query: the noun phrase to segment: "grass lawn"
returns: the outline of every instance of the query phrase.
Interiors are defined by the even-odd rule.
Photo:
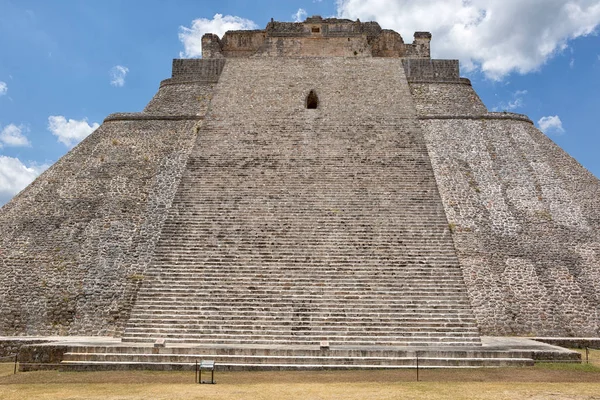
[[[334,371],[270,372],[216,372],[217,385],[195,385],[193,372],[157,372],[143,371],[75,372],[44,371],[12,374],[13,364],[0,364],[0,399],[184,399],[305,399],[523,399],[600,399],[600,351],[596,350],[590,353],[590,364],[539,364],[532,368],[521,368],[434,370],[420,370],[420,382],[415,382],[416,374],[414,370],[376,371]]]

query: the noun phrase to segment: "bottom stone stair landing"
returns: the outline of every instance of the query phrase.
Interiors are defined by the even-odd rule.
[[[532,366],[534,362],[531,351],[484,350],[480,347],[474,348],[418,348],[345,346],[322,349],[318,346],[179,346],[156,348],[149,345],[125,345],[119,346],[90,346],[72,347],[65,353],[59,369],[69,371],[102,370],[194,370],[196,363],[202,360],[215,360],[217,371],[232,370],[333,370],[356,369],[393,369],[416,368],[418,359],[418,368],[475,368],[479,367]]]
[[[416,368],[418,359],[418,368],[461,368],[530,366],[537,362],[581,363],[581,353],[529,338],[511,337],[482,337],[480,346],[435,346],[419,347],[397,346],[326,346],[325,342],[319,345],[246,345],[171,343],[123,343],[121,339],[106,337],[40,337],[22,339],[31,343],[20,346],[18,359],[20,371],[56,369],[68,371],[125,370],[194,370],[196,363],[205,360],[214,360],[218,371],[233,370],[292,370],[395,369]],[[14,342],[16,338],[5,338],[5,341]],[[575,342],[581,343],[583,339],[574,338]]]

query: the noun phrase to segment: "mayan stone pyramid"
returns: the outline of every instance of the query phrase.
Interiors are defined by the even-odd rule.
[[[483,335],[600,336],[600,182],[552,142],[524,115],[488,112],[468,80],[459,76],[458,61],[430,59],[430,33],[416,32],[410,45],[396,32],[382,29],[377,23],[313,17],[302,23],[269,23],[265,30],[227,32],[222,39],[209,33],[203,37],[203,59],[173,60],[173,72],[142,112],[113,114],[94,132],[0,210],[0,335],[101,335],[122,338],[124,342],[152,342],[161,337],[171,342],[242,344],[302,343],[477,346]]]

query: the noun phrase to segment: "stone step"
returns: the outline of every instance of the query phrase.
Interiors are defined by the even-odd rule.
[[[315,334],[331,336],[358,335],[377,336],[382,338],[387,336],[400,337],[421,336],[425,337],[434,336],[455,336],[459,337],[477,335],[477,328],[449,329],[416,329],[412,327],[404,328],[400,327],[364,326],[353,327],[349,326],[342,327],[324,326],[298,320],[290,325],[282,326],[280,331],[273,326],[257,326],[236,328],[232,325],[225,324],[219,327],[211,327],[201,324],[131,324],[127,333],[144,331],[149,333],[156,332],[175,332],[196,333],[203,335],[235,335],[239,334],[276,336],[283,335],[311,335]]]
[[[240,246],[233,242],[226,240],[207,238],[201,240],[210,240],[210,243],[188,245],[181,243],[166,252],[166,248],[161,249],[157,254],[163,256],[170,256],[183,257],[187,254],[193,257],[199,262],[205,262],[211,259],[218,261],[244,261],[249,264],[253,258],[259,257],[261,264],[265,260],[271,260],[285,264],[285,262],[307,264],[315,263],[319,264],[340,263],[347,265],[362,265],[400,268],[404,266],[410,267],[430,261],[438,263],[447,263],[451,266],[458,267],[457,258],[449,251],[445,253],[430,251],[426,253],[418,252],[401,251],[396,253],[389,252],[384,248],[378,249],[374,248],[368,249],[349,249],[339,248],[335,251],[322,248],[314,248],[300,244],[289,247],[281,245],[255,245],[247,244]]]
[[[317,261],[311,260],[277,259],[265,256],[258,262],[249,262],[245,257],[221,257],[217,254],[210,263],[206,262],[198,262],[198,257],[185,255],[157,255],[152,266],[149,271],[171,272],[175,273],[196,272],[230,275],[269,274],[273,276],[295,274],[294,279],[304,271],[308,274],[318,274],[325,277],[334,276],[342,277],[355,275],[359,276],[371,273],[374,277],[383,276],[392,278],[411,280],[433,279],[440,277],[437,281],[444,282],[446,278],[454,278],[464,276],[458,264],[451,263],[436,264],[428,264],[423,260],[407,263],[400,260],[389,261],[385,260],[369,263],[359,260],[352,262],[342,260],[336,261],[331,260]]]
[[[307,314],[311,313],[321,315],[372,316],[391,315],[401,316],[428,315],[447,315],[468,314],[470,309],[468,302],[464,300],[460,304],[444,303],[437,303],[433,305],[414,305],[399,304],[391,305],[383,301],[373,303],[366,305],[361,302],[331,304],[331,302],[317,302],[310,297],[290,303],[273,305],[278,299],[256,300],[250,301],[243,298],[235,299],[222,298],[216,299],[208,297],[202,299],[185,297],[168,299],[161,296],[138,298],[139,310],[161,309],[166,310],[196,310],[207,314],[219,312],[224,313],[233,313],[237,310],[239,314],[248,313],[303,313]]]
[[[439,302],[434,304],[421,304],[415,303],[411,308],[405,304],[395,304],[393,308],[389,303],[377,302],[368,307],[362,302],[353,303],[343,302],[339,304],[332,304],[328,303],[322,304],[314,303],[312,298],[305,302],[281,302],[277,303],[243,299],[236,300],[229,298],[219,299],[208,302],[197,301],[193,302],[189,299],[171,299],[160,298],[158,299],[138,299],[137,303],[142,307],[148,307],[182,309],[199,310],[206,312],[213,310],[217,312],[228,312],[228,310],[237,310],[243,312],[251,311],[256,312],[276,311],[283,312],[292,312],[300,309],[307,310],[321,315],[338,314],[369,316],[388,315],[438,315],[442,313],[455,313],[462,312],[468,314],[469,304],[466,300],[459,304]]]
[[[162,263],[158,265],[154,265],[147,270],[146,275],[151,276],[170,276],[186,280],[191,277],[221,277],[239,280],[244,279],[252,280],[257,278],[274,280],[285,279],[296,280],[320,278],[324,280],[343,280],[347,279],[356,280],[362,279],[385,280],[398,280],[411,284],[439,282],[441,284],[463,282],[463,273],[459,268],[423,267],[414,268],[410,270],[405,267],[401,269],[395,268],[383,268],[379,269],[355,267],[350,266],[328,270],[303,267],[296,265],[279,265],[275,267],[263,265],[259,266],[237,265],[231,263],[227,265],[220,264],[218,268],[202,265],[191,265],[175,263]]]
[[[286,294],[285,291],[274,293],[260,293],[256,291],[246,291],[235,293],[225,290],[218,290],[195,293],[195,297],[191,297],[185,293],[164,292],[159,289],[147,288],[138,297],[138,301],[146,300],[150,297],[158,297],[153,294],[165,297],[163,301],[180,301],[185,304],[191,301],[200,302],[208,300],[221,304],[231,303],[237,301],[244,301],[265,303],[267,300],[283,304],[288,303],[292,306],[299,306],[303,304],[324,307],[328,304],[344,303],[347,308],[351,306],[376,305],[380,306],[385,305],[399,307],[414,305],[418,307],[422,305],[457,305],[468,306],[469,302],[465,294],[459,295],[430,295],[400,296],[387,298],[363,292],[350,293],[346,292],[342,293],[321,294],[314,291],[308,291],[298,294]],[[389,296],[392,292],[386,292]]]
[[[223,287],[236,287],[240,286],[270,288],[276,287],[295,288],[322,287],[349,288],[379,287],[384,288],[410,288],[414,291],[425,290],[456,290],[463,293],[465,288],[458,279],[454,282],[447,282],[440,284],[430,281],[417,283],[413,282],[408,283],[404,280],[395,283],[390,281],[390,277],[353,279],[341,277],[337,279],[319,279],[319,274],[312,277],[281,277],[278,282],[274,282],[272,277],[242,276],[227,276],[223,275],[207,277],[205,273],[198,273],[194,275],[188,273],[184,277],[166,272],[162,274],[145,273],[144,278],[145,282],[150,282],[156,287],[167,285],[172,288],[203,288],[216,285]]]
[[[245,242],[232,235],[217,237],[213,235],[188,235],[182,234],[182,236],[175,236],[169,247],[166,239],[160,244],[177,252],[183,252],[187,251],[196,253],[201,250],[213,249],[218,250],[221,245],[236,249],[236,257],[242,257],[248,254],[257,254],[260,250],[273,249],[273,255],[287,256],[293,259],[301,259],[315,251],[326,259],[339,259],[351,255],[355,257],[368,256],[374,260],[386,260],[399,259],[397,260],[421,258],[445,260],[443,259],[455,260],[451,247],[435,249],[436,243],[417,243],[412,248],[407,245],[397,244],[395,249],[389,250],[388,246],[394,246],[394,243],[379,242],[375,243],[354,242],[339,243],[343,240],[335,241],[331,238],[325,243],[309,243],[293,239],[287,241],[257,240],[245,239]],[[432,248],[428,251],[423,251],[427,246]]]
[[[251,234],[259,238],[261,234],[268,234],[274,232],[281,234],[283,238],[294,238],[299,240],[313,242],[329,233],[334,232],[341,238],[350,240],[363,236],[368,239],[368,243],[394,243],[405,240],[407,245],[425,240],[437,241],[450,235],[448,223],[440,220],[441,215],[428,221],[426,216],[420,216],[418,221],[408,220],[399,220],[396,224],[382,228],[384,221],[374,221],[370,226],[356,220],[358,216],[352,216],[355,222],[348,222],[344,220],[314,221],[306,221],[302,224],[292,224],[284,221],[282,216],[271,214],[255,215],[254,219],[241,218],[235,215],[212,213],[203,213],[195,211],[178,210],[180,217],[176,220],[166,220],[164,227],[167,232],[177,236],[183,233],[195,234],[199,236],[216,233],[234,235],[240,234],[246,236]],[[315,237],[301,237],[307,233],[315,234]],[[306,216],[299,216],[296,218],[309,218]],[[393,231],[387,230],[393,227],[397,229]],[[402,229],[397,226],[407,226]]]
[[[448,235],[448,225],[442,208],[437,208],[426,211],[414,208],[410,211],[412,216],[389,216],[390,210],[386,209],[376,212],[366,213],[358,211],[346,211],[344,215],[339,211],[331,211],[332,205],[324,205],[319,209],[315,210],[319,205],[311,204],[311,211],[300,212],[284,208],[279,209],[275,208],[270,209],[245,207],[241,210],[238,203],[227,208],[225,199],[220,199],[212,206],[206,203],[206,199],[202,199],[198,204],[189,203],[186,208],[182,203],[176,206],[177,214],[165,221],[165,228],[182,227],[189,230],[204,229],[214,230],[217,226],[219,231],[234,231],[247,233],[253,231],[260,232],[259,227],[270,226],[280,231],[292,233],[309,231],[324,232],[326,228],[334,228],[339,230],[341,226],[353,229],[349,232],[342,232],[349,237],[350,233],[369,235],[376,233],[383,238],[392,237],[399,237],[408,232],[417,231],[422,227],[442,228],[439,232],[435,230],[427,232],[433,240],[440,235]],[[250,227],[241,223],[253,223]],[[411,208],[407,203],[403,208]],[[216,220],[219,224],[211,225]],[[366,203],[361,207],[369,207]],[[393,226],[397,230],[389,230]]]
[[[193,354],[150,354],[106,353],[66,353],[62,362],[70,367],[99,364],[119,366],[124,363],[137,364],[163,365],[176,364],[195,368],[195,363],[205,359],[215,360],[217,371],[227,370],[233,367],[250,367],[250,369],[264,369],[276,366],[280,369],[301,368],[316,366],[320,369],[325,366],[335,369],[388,367],[389,368],[416,367],[416,357],[393,357],[357,356],[353,357],[333,356],[307,356],[251,355]],[[529,358],[503,357],[434,357],[425,355],[419,357],[419,368],[436,367],[474,367],[527,366],[533,365],[533,360]]]
[[[323,326],[348,328],[381,326],[393,328],[411,329],[416,332],[420,330],[437,330],[443,332],[461,329],[469,330],[476,327],[475,320],[466,316],[446,317],[423,319],[420,325],[418,319],[392,321],[388,323],[366,322],[359,321],[354,317],[348,317],[348,321],[344,321],[342,317],[338,317],[337,320],[331,321],[327,319],[305,314],[264,314],[246,315],[232,314],[228,315],[212,314],[199,315],[195,316],[188,313],[177,314],[173,312],[155,313],[149,317],[147,312],[133,314],[129,326],[133,327],[142,324],[152,324],[156,326],[194,324],[210,326],[231,327],[238,327],[262,325],[274,328],[281,326],[295,326],[316,327]],[[181,321],[172,322],[176,316],[181,316]]]
[[[426,252],[422,249],[427,246],[435,247],[435,244],[427,243],[422,243],[413,248],[400,245],[391,250],[387,246],[372,244],[366,245],[362,242],[361,246],[351,243],[346,244],[332,243],[327,244],[323,243],[315,244],[298,241],[279,242],[255,241],[239,243],[234,238],[226,237],[218,239],[218,243],[214,243],[215,239],[211,235],[201,236],[186,235],[174,238],[169,249],[178,252],[191,252],[196,253],[201,250],[218,249],[219,245],[232,247],[236,249],[236,258],[243,257],[247,254],[256,254],[259,250],[273,249],[273,255],[285,256],[290,250],[300,250],[289,255],[293,259],[299,259],[312,250],[317,251],[323,255],[326,260],[343,258],[345,256],[352,255],[357,257],[364,256],[369,256],[376,260],[405,259],[409,260],[419,258],[438,260],[456,260],[452,249],[432,249]],[[198,240],[212,240],[212,243],[198,242]],[[166,246],[170,241],[164,240],[161,245]]]
[[[443,281],[435,280],[433,275],[411,276],[407,274],[380,273],[379,271],[364,272],[347,271],[325,274],[318,271],[308,271],[304,268],[292,269],[257,269],[245,268],[241,271],[236,268],[214,269],[206,267],[199,270],[189,270],[185,267],[163,265],[161,268],[149,268],[143,276],[153,279],[185,284],[186,282],[195,283],[195,281],[202,282],[208,279],[214,280],[221,279],[225,282],[246,284],[255,282],[268,283],[286,282],[301,285],[328,282],[335,284],[365,284],[388,285],[403,285],[413,287],[451,287],[463,288],[462,279],[462,272],[457,271],[452,275],[445,276]]]
[[[244,296],[249,294],[261,298],[280,295],[282,299],[316,295],[323,298],[330,298],[332,295],[341,300],[349,298],[373,299],[383,296],[395,296],[405,298],[421,298],[426,299],[431,297],[442,296],[449,300],[455,300],[464,299],[465,290],[437,288],[409,289],[402,287],[377,287],[370,285],[342,286],[311,286],[303,288],[283,285],[277,286],[267,286],[261,285],[245,287],[237,287],[233,285],[224,285],[215,281],[213,285],[192,286],[190,287],[161,285],[154,281],[154,286],[144,289],[150,295],[157,293],[167,296],[182,296],[186,295],[205,296]]]
[[[266,295],[299,296],[306,294],[318,294],[331,296],[332,292],[336,296],[359,296],[371,299],[385,295],[394,295],[398,298],[415,299],[421,299],[425,300],[436,297],[441,298],[440,294],[449,295],[448,299],[455,299],[467,292],[464,288],[456,287],[443,287],[423,286],[408,289],[408,285],[399,284],[386,286],[377,284],[359,284],[351,285],[343,283],[337,284],[333,282],[328,284],[320,280],[303,286],[299,283],[285,281],[280,283],[268,282],[262,282],[258,279],[253,282],[228,283],[222,278],[218,277],[201,280],[191,281],[189,286],[183,285],[181,281],[171,280],[162,281],[161,279],[150,276],[144,276],[144,288],[177,294],[183,291],[191,291],[209,293],[226,293],[231,296],[237,293],[246,293],[251,292],[257,295]]]
[[[157,348],[144,343],[138,344],[129,344],[123,343],[115,344],[75,345],[68,347],[68,352],[82,354],[88,353],[135,354],[176,354],[197,356],[218,355],[238,356],[243,355],[268,356],[295,356],[302,357],[306,356],[363,357],[415,357],[418,351],[420,356],[429,357],[437,357],[462,358],[466,357],[487,358],[503,358],[510,357],[525,358],[531,355],[531,350],[504,350],[490,349],[477,346],[470,348],[460,348],[442,347],[434,349],[424,349],[405,347],[375,346],[351,346],[345,347],[341,346],[322,349],[319,344],[310,346],[233,346],[211,345],[189,345],[184,344],[172,345],[167,341],[165,347]]]
[[[422,322],[422,327],[433,323],[446,324],[457,323],[470,324],[476,321],[467,310],[448,312],[427,313],[421,312],[408,312],[403,314],[378,312],[373,315],[348,312],[318,312],[304,311],[300,313],[292,310],[284,311],[266,311],[262,310],[246,311],[233,308],[229,310],[221,310],[209,305],[211,311],[202,310],[186,309],[182,307],[172,308],[167,307],[161,308],[150,307],[136,310],[131,316],[133,322],[137,318],[156,319],[160,320],[166,316],[173,318],[195,319],[199,320],[246,321],[250,322],[268,320],[274,321],[281,320],[288,320],[292,317],[300,315],[305,320],[321,321],[325,319],[345,321],[349,324],[356,320],[364,320],[369,321],[380,317],[382,321],[398,321],[398,323],[415,323]]]
[[[320,259],[313,259],[307,260],[301,256],[292,257],[287,254],[274,252],[267,250],[248,252],[239,252],[235,257],[226,255],[227,252],[237,250],[227,247],[227,243],[220,246],[216,246],[213,252],[206,248],[190,248],[174,249],[167,254],[161,251],[156,254],[156,262],[172,263],[171,262],[185,263],[191,266],[221,266],[234,266],[242,264],[265,264],[272,268],[279,265],[283,267],[287,265],[309,268],[313,267],[342,268],[346,267],[348,269],[369,267],[375,269],[382,267],[394,268],[401,271],[404,267],[414,267],[421,266],[459,268],[457,260],[451,257],[419,256],[400,256],[393,259],[380,256],[365,260],[366,255],[342,253],[338,254],[331,254]]]
[[[253,364],[248,362],[240,363],[233,363],[222,361],[217,366],[217,371],[292,371],[315,370],[347,370],[356,369],[360,370],[385,369],[414,369],[415,365],[389,365],[355,364],[351,365],[343,364],[338,365],[332,364],[325,365],[316,363],[310,364]],[[66,361],[60,364],[60,371],[101,371],[124,370],[187,371],[194,371],[195,363],[133,362],[124,361],[120,362],[90,361]],[[449,359],[425,361],[428,365],[422,365],[419,358],[419,368],[471,368],[494,367],[518,367],[533,366],[534,362],[530,359],[482,360],[457,360]],[[207,376],[205,371],[203,379]],[[218,374],[215,379],[218,380]]]
[[[364,275],[370,272],[374,277],[382,275],[392,278],[415,279],[425,277],[432,280],[434,276],[449,277],[463,277],[462,272],[457,261],[450,259],[419,258],[390,260],[384,259],[365,261],[363,256],[357,256],[352,261],[342,258],[315,260],[296,259],[285,256],[272,255],[267,252],[243,255],[232,257],[217,253],[227,249],[219,249],[209,257],[204,251],[196,251],[176,252],[168,254],[158,253],[154,259],[154,265],[148,271],[194,272],[198,271],[218,273],[234,273],[238,275],[246,273],[280,273],[301,275],[302,270],[312,275],[319,273],[324,276],[338,275]],[[440,269],[447,269],[444,273],[438,273]]]
[[[161,288],[177,290],[187,289],[192,290],[217,289],[229,289],[233,291],[244,290],[254,291],[259,290],[265,291],[282,290],[287,291],[292,290],[298,292],[302,291],[312,293],[318,290],[335,290],[336,293],[343,292],[351,294],[362,290],[392,292],[405,289],[407,295],[427,294],[445,292],[449,294],[461,294],[466,292],[458,277],[455,282],[448,282],[444,285],[436,286],[434,282],[413,284],[399,279],[397,283],[388,283],[390,278],[373,281],[326,280],[318,276],[318,275],[306,282],[289,277],[283,278],[278,282],[272,278],[250,277],[254,279],[236,279],[232,276],[228,281],[226,276],[207,276],[201,272],[195,277],[188,276],[184,278],[165,274],[159,275],[147,274],[142,278],[144,285],[151,285],[155,288]]]
[[[209,323],[173,322],[168,323],[158,320],[149,320],[144,322],[130,321],[128,333],[132,333],[146,330],[148,332],[168,332],[182,330],[189,333],[197,331],[207,335],[221,333],[247,335],[253,335],[267,332],[271,334],[307,333],[332,334],[353,334],[362,333],[366,334],[420,335],[424,336],[442,334],[446,336],[465,336],[478,335],[479,331],[475,326],[450,327],[442,326],[435,327],[423,326],[419,327],[398,325],[384,326],[376,324],[353,325],[349,324],[341,326],[323,323],[317,323],[313,321],[291,320],[287,323],[260,325],[256,323],[252,325],[231,324],[226,322],[207,324]]]
[[[194,335],[189,337],[182,334],[177,334],[172,337],[168,335],[154,335],[146,333],[134,335],[125,334],[121,340],[126,343],[152,343],[159,339],[164,338],[170,343],[206,344],[241,345],[314,345],[319,343],[325,339],[329,341],[330,345],[335,346],[353,345],[360,346],[376,345],[383,346],[433,347],[446,346],[452,347],[457,346],[476,346],[481,344],[478,337],[466,338],[424,337],[396,338],[396,339],[373,337],[361,339],[352,337],[346,337],[338,339],[324,338],[316,336],[303,336],[275,338],[271,337],[265,338],[244,337],[228,338],[211,336],[205,338]]]
[[[355,319],[364,319],[369,320],[369,314],[364,312],[340,311],[331,311],[298,307],[294,309],[280,310],[264,310],[258,307],[226,307],[218,308],[211,305],[211,310],[196,310],[192,307],[177,306],[150,306],[136,309],[130,317],[148,316],[150,314],[155,314],[157,319],[161,319],[164,315],[183,316],[193,316],[197,319],[248,320],[258,320],[267,319],[271,320],[282,319],[288,320],[319,321],[329,318],[347,319],[349,324]],[[455,309],[453,310],[443,310],[431,312],[426,311],[408,311],[401,314],[393,312],[376,311],[374,317],[395,318],[399,321],[411,321],[420,319],[425,327],[428,323],[439,321],[449,323],[470,322],[475,320],[470,315],[468,309]]]

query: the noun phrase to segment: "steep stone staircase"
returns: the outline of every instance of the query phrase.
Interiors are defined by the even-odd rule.
[[[152,267],[147,272],[122,342],[150,342],[163,337],[170,343],[192,343],[214,345],[316,345],[325,340],[332,346],[478,346],[480,341],[446,219],[400,60],[390,59],[263,59],[227,60],[206,120],[192,153],[159,241]],[[319,96],[319,109],[306,110],[303,97],[313,88]]]

